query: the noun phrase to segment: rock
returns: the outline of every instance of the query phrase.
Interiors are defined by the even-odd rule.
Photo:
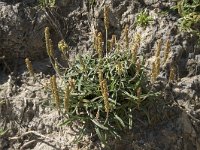
[[[143,0],[146,5],[151,5],[155,3],[155,0]]]
[[[6,3],[0,3],[0,31],[1,35],[0,42],[1,42],[0,49],[0,56],[5,56],[6,61],[12,62],[13,63],[17,63],[18,58],[31,57],[32,59],[39,58],[43,58],[44,54],[44,50],[43,33],[44,27],[47,25],[45,17],[39,10],[39,8],[32,8],[28,7],[22,3],[17,3],[13,5],[10,5]],[[15,58],[14,60],[12,59]]]
[[[185,135],[189,135],[194,138],[196,137],[196,133],[193,127],[192,126],[190,119],[189,119],[187,114],[183,111],[181,118],[181,123],[183,126],[183,132]]]

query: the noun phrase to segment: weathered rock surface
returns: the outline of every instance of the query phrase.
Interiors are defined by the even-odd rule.
[[[0,35],[1,33],[0,42],[1,42],[0,49],[0,56],[5,56],[5,58],[8,62],[15,63],[19,63],[17,62],[19,58],[24,58],[28,56],[34,58],[32,59],[38,58],[42,58],[44,54],[43,30],[47,23],[44,14],[41,14],[39,10],[34,8],[31,8],[26,5],[22,3],[16,3],[12,5],[4,2],[0,2]]]
[[[0,2],[0,40],[1,43],[0,48],[0,56],[5,56],[5,60],[10,63],[13,64],[19,63],[16,61],[22,60],[26,57],[29,57],[33,60],[38,60],[46,57],[46,53],[44,39],[44,28],[48,25],[51,29],[51,37],[54,42],[56,52],[57,50],[57,42],[61,40],[61,39],[65,39],[73,51],[72,53],[78,51],[86,50],[92,44],[88,45],[89,33],[90,33],[89,28],[87,13],[87,7],[84,1],[72,1],[58,2],[58,8],[47,9],[41,8],[35,5],[35,1],[8,1],[4,2]],[[69,9],[64,9],[67,7]]]

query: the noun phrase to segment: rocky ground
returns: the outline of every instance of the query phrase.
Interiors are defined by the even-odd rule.
[[[168,85],[164,78],[165,73],[168,71],[166,66],[161,67],[161,73],[158,81],[155,86],[162,91],[164,96],[163,101],[167,102],[166,107],[166,118],[151,126],[145,124],[139,121],[137,122],[134,130],[127,135],[124,136],[122,141],[116,141],[111,145],[112,149],[120,150],[122,149],[129,150],[133,149],[138,150],[142,149],[149,150],[200,150],[200,101],[199,97],[200,83],[200,49],[197,38],[194,34],[179,31],[178,26],[178,20],[180,17],[177,12],[169,9],[171,7],[175,5],[176,2],[143,0],[144,1],[134,0],[99,0],[95,6],[91,6],[87,0],[69,0],[57,2],[57,8],[50,10],[45,10],[38,7],[37,1],[33,0],[0,0],[0,70],[0,149],[4,150],[25,149],[45,150],[90,149],[103,149],[97,140],[93,139],[90,135],[84,137],[84,141],[77,144],[70,144],[74,137],[75,131],[65,126],[60,126],[61,122],[65,119],[59,115],[55,108],[51,107],[50,95],[47,89],[40,84],[46,85],[50,75],[54,73],[46,54],[44,39],[44,28],[48,25],[51,29],[51,34],[55,46],[58,41],[64,38],[69,44],[71,51],[71,56],[79,52],[91,51],[92,47],[94,30],[102,31],[105,35],[103,20],[103,6],[105,3],[109,5],[111,9],[109,14],[110,20],[109,38],[114,33],[120,41],[123,41],[122,31],[125,25],[129,23],[129,36],[131,41],[136,33],[141,33],[142,39],[142,43],[138,53],[146,56],[148,59],[146,66],[153,59],[156,43],[159,39],[162,39],[162,46],[161,57],[163,56],[166,40],[170,40],[171,47],[169,63],[175,63],[177,67],[177,82]],[[135,19],[137,13],[145,7],[154,20],[145,28],[134,25]],[[26,57],[31,58],[36,73],[37,78],[40,82],[35,81],[29,76],[23,61]]]

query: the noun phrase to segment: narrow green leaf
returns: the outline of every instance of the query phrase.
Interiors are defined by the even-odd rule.
[[[61,122],[60,126],[64,125],[68,125],[72,123],[76,120],[87,120],[90,118],[85,116],[85,117],[76,116],[72,116],[72,117],[68,119],[62,123]]]
[[[101,141],[106,145],[106,141],[104,137],[102,135],[99,129],[100,128],[95,127],[95,129],[96,133]]]
[[[108,130],[108,128],[101,124],[97,121],[96,121],[93,119],[91,119],[92,122],[100,128],[106,130]]]
[[[137,100],[139,98],[135,96],[128,93],[129,92],[123,91],[124,94],[133,99]]]
[[[84,135],[85,127],[83,127],[82,130],[79,130],[78,137],[75,137],[74,141],[73,139],[73,143],[77,144],[79,141],[80,143],[80,141],[83,137]]]
[[[125,129],[125,125],[122,119],[115,113],[114,115],[116,119],[120,122],[120,123]]]

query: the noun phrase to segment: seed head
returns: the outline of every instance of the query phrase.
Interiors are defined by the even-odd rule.
[[[126,25],[124,30],[125,40],[126,47],[128,50],[129,46],[129,36],[128,38],[129,27],[130,26]]]
[[[160,73],[160,57],[157,57],[156,60],[156,78]]]
[[[98,32],[99,31],[95,30],[94,35],[94,48],[97,52],[98,50]]]
[[[64,103],[64,107],[66,112],[70,111],[69,110],[69,105],[70,91],[70,86],[68,83],[65,89]]]
[[[132,60],[133,58],[133,62],[134,64],[137,58],[138,48],[139,50],[141,39],[141,35],[137,33],[135,36],[133,45],[131,50]]]
[[[99,76],[99,80],[100,82],[103,81],[103,74],[102,70],[99,70],[98,74]]]
[[[116,43],[116,35],[112,35],[112,38],[110,42],[110,48],[112,51],[115,47]]]
[[[99,58],[102,58],[103,49],[102,44],[103,40],[102,33],[100,31],[98,34],[98,47],[97,51],[98,51]]]
[[[45,40],[47,53],[50,57],[50,47],[49,42],[50,36],[49,27],[46,27],[45,30]]]
[[[165,61],[167,61],[170,49],[170,40],[168,39],[166,43],[166,45],[164,53],[164,59],[163,64],[167,62]]]
[[[49,39],[49,52],[50,56],[54,58],[54,52],[53,43],[51,39]]]
[[[109,26],[109,6],[105,5],[104,8],[104,25],[106,30],[108,30]]]
[[[34,76],[34,73],[31,61],[27,58],[25,60],[26,65],[30,75],[33,76]]]
[[[102,93],[104,101],[105,112],[107,112],[108,113],[110,109],[110,107],[108,99],[108,89],[106,80],[104,79],[105,80],[101,81],[103,86],[103,93]]]
[[[103,83],[102,85],[103,78],[103,74],[102,70],[99,70],[98,74],[100,87],[102,93],[103,95]]]
[[[136,33],[134,41],[136,43],[139,45],[140,45],[141,39],[141,35],[138,33]]]
[[[160,38],[157,43],[156,50],[156,54],[155,55],[156,57],[160,57],[161,46],[162,40]]]

